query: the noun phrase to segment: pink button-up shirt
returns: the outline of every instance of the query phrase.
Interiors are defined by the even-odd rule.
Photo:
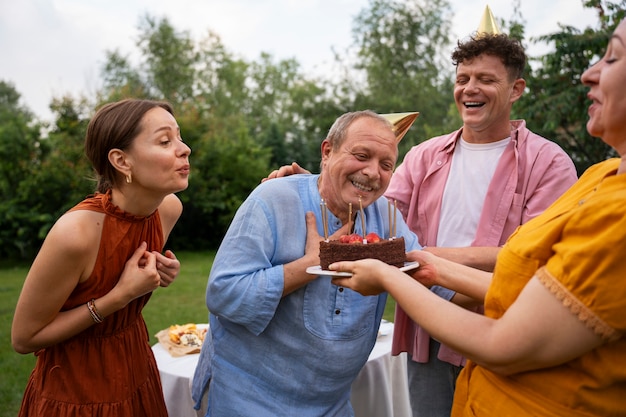
[[[489,186],[472,246],[502,246],[516,228],[541,213],[578,179],[575,168],[568,155],[556,144],[528,130],[523,120],[512,121],[511,141],[501,156]],[[412,148],[395,171],[385,196],[397,200],[397,205],[411,230],[416,233],[422,246],[436,246],[443,192],[450,169],[455,146],[461,134],[462,129],[449,134],[430,139]],[[429,334],[411,320],[398,305],[396,312],[392,351],[394,355],[404,352],[411,354],[414,361],[428,362]],[[438,354],[438,359],[457,365],[464,365],[464,357],[442,344]]]

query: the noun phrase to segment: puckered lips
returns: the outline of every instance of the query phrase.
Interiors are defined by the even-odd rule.
[[[187,164],[185,165],[175,171],[183,175],[189,175],[190,171],[190,166],[191,165]]]

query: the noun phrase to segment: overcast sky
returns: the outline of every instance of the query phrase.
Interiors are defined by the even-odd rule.
[[[262,51],[271,53],[276,60],[295,58],[305,70],[322,71],[332,60],[332,47],[341,50],[352,44],[351,30],[354,17],[369,4],[367,0],[0,0],[0,80],[12,82],[22,97],[23,103],[41,118],[50,119],[49,105],[51,98],[66,94],[93,93],[99,88],[101,68],[105,60],[105,51],[118,50],[124,54],[133,53],[138,33],[137,26],[142,16],[167,17],[176,29],[189,31],[196,40],[203,37],[209,29],[217,33],[230,53],[255,61]],[[526,22],[527,38],[558,31],[558,22],[580,28],[596,25],[597,19],[593,10],[583,9],[581,0],[520,0],[522,16]],[[476,30],[487,3],[497,18],[510,20],[513,14],[513,0],[450,0],[455,16],[453,22],[453,40],[463,38]],[[543,54],[547,50],[530,46],[529,55]]]

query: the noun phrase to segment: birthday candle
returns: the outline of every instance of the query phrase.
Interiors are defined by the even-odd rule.
[[[394,198],[394,202],[393,221],[393,236],[395,239],[397,231],[396,229],[397,225],[396,218],[397,206],[397,202]]]
[[[320,207],[323,225],[324,235],[325,240],[327,241],[328,239],[328,226],[327,207],[325,201],[322,199],[320,203]]]
[[[392,236],[392,217],[391,206],[391,202],[392,201],[388,200],[388,218],[389,234],[388,238],[390,239]]]
[[[349,226],[352,221],[352,204],[350,201],[349,206],[348,220],[348,224]]]
[[[359,197],[360,212],[361,216],[362,230],[363,239],[365,239],[366,233],[365,224],[365,220],[361,197]]]

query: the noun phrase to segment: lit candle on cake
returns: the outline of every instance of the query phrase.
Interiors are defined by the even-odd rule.
[[[325,201],[322,199],[320,203],[320,207],[323,226],[324,233],[324,237],[325,241],[328,241],[328,224],[327,207]]]
[[[392,235],[392,219],[391,202],[392,201],[388,200],[388,222],[389,232],[388,238],[391,239]]]
[[[366,243],[366,230],[365,221],[364,212],[362,204],[362,200],[360,196],[359,197],[360,213],[361,217],[362,229],[362,234],[364,243]]]
[[[348,225],[350,225],[352,221],[352,204],[350,201],[349,206],[348,221]]]
[[[396,213],[398,206],[398,202],[395,200],[393,200],[393,236],[395,239],[396,235]]]

